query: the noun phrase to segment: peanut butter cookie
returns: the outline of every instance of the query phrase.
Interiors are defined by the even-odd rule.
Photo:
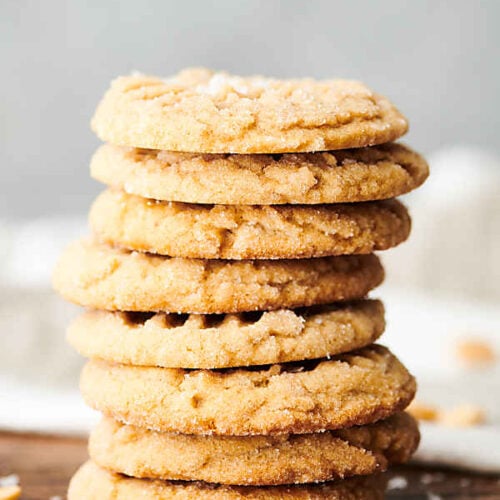
[[[237,437],[229,436],[200,436],[162,433],[123,424],[106,417],[92,432],[89,442],[89,453],[92,460],[100,466],[132,477],[169,480],[197,480],[223,484],[242,485],[275,485],[308,483],[341,479],[355,475],[365,475],[385,470],[389,464],[406,462],[417,447],[419,435],[415,419],[404,413],[399,413],[377,423],[335,431],[329,431],[312,434]]]
[[[152,366],[208,369],[270,364],[327,357],[363,347],[375,341],[382,333],[385,326],[383,304],[377,300],[362,300],[356,302],[335,304],[295,310],[284,309],[273,311],[218,315],[112,312],[93,310],[86,311],[72,323],[68,331],[68,339],[71,345],[85,357],[102,359],[111,362],[141,366]]]
[[[129,193],[152,199],[193,203],[224,204],[238,205],[243,204],[309,204],[358,202],[392,198],[411,191],[423,183],[429,174],[428,165],[422,157],[407,147],[400,144],[389,143],[380,146],[321,153],[266,155],[194,154],[140,149],[103,145],[97,151],[91,161],[91,175],[97,180],[109,185],[119,187]]]
[[[210,153],[274,153],[319,151],[350,148],[385,143],[396,139],[407,131],[407,121],[387,99],[375,93],[360,82],[344,80],[280,80],[261,77],[240,77],[201,68],[192,68],[166,79],[138,74],[120,77],[114,80],[99,105],[92,120],[92,128],[102,140],[115,144],[165,150]]]
[[[351,254],[365,254],[394,247],[406,239],[410,231],[410,218],[404,206],[396,200],[353,204],[309,206],[258,206],[198,205],[170,202],[155,201],[127,194],[121,191],[107,190],[98,197],[90,211],[90,225],[101,241],[129,249],[176,257],[214,259],[280,259],[305,258]]]
[[[319,432],[375,422],[405,408],[413,398],[416,389],[414,379],[396,357],[382,346],[373,345],[355,352],[336,356],[329,360],[317,360],[261,367],[218,370],[190,370],[167,368],[130,366],[91,360],[82,371],[81,390],[86,403],[105,414],[123,422],[160,431],[190,434],[245,435]]]
[[[67,299],[84,306],[100,309],[130,311],[157,311],[191,313],[223,313],[290,308],[361,298],[383,281],[383,269],[376,255],[328,257],[313,259],[236,261],[171,258],[118,249],[90,240],[81,240],[70,245],[63,254],[56,267],[53,280],[55,288]]]
[[[111,472],[101,468],[89,461],[82,466],[71,480],[68,493],[68,500],[136,500],[140,499],[157,500],[308,500],[383,500],[386,482],[384,475],[380,474],[357,477],[339,481],[309,485],[277,486],[263,487],[241,486],[231,486],[198,482],[169,481],[138,479]]]

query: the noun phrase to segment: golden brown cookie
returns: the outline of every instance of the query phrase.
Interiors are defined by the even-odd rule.
[[[410,218],[404,206],[396,200],[338,205],[302,206],[197,205],[172,202],[154,201],[115,190],[108,190],[101,194],[94,203],[90,213],[90,226],[101,241],[129,249],[176,257],[214,259],[280,259],[305,258],[351,254],[366,254],[396,246],[408,237],[410,230]]]
[[[68,500],[136,500],[140,499],[155,500],[293,500],[383,500],[386,482],[385,476],[381,474],[357,477],[345,480],[310,485],[277,486],[263,487],[241,486],[232,486],[195,482],[169,481],[138,479],[111,472],[101,468],[89,461],[82,466],[71,480],[68,493]]]
[[[55,288],[67,299],[84,306],[100,309],[131,311],[151,311],[213,313],[234,312],[298,307],[363,297],[383,280],[383,269],[376,255],[327,257],[315,259],[235,261],[171,258],[117,249],[91,240],[81,240],[70,245],[63,254],[56,267],[53,280]]]
[[[245,78],[194,67],[167,79],[137,74],[115,78],[99,105],[92,120],[92,128],[101,139],[114,144],[165,150],[210,153],[272,153],[334,150],[385,143],[396,139],[408,131],[407,121],[387,99],[373,92],[360,82],[344,80],[279,80],[258,76]]]
[[[138,366],[153,366],[189,368],[220,368],[271,364],[327,357],[363,347],[375,341],[382,333],[385,326],[383,304],[377,300],[363,300],[350,303],[340,303],[295,310],[282,309],[275,311],[217,315],[111,312],[90,310],[78,317],[70,326],[68,332],[68,341],[82,356]]]
[[[413,398],[415,391],[415,380],[401,363],[384,346],[372,345],[361,350],[336,356],[329,360],[319,360],[261,367],[219,370],[190,370],[150,367],[139,367],[108,363],[92,359],[82,370],[81,390],[85,400],[92,407],[123,422],[160,431],[191,434],[244,435],[293,433],[309,433],[371,423],[404,409]]]
[[[356,202],[393,198],[408,192],[422,184],[428,176],[429,168],[424,158],[404,145],[391,143],[373,147],[322,153],[269,155],[205,155],[140,149],[103,145],[96,152],[91,163],[91,176],[108,185],[119,187],[129,193],[152,199],[192,203],[265,205],[274,204],[310,204]]]
[[[389,464],[406,462],[418,445],[419,435],[415,420],[407,414],[400,413],[371,425],[312,434],[237,437],[229,436],[199,436],[161,433],[123,424],[106,417],[92,432],[89,443],[89,453],[92,460],[100,466],[132,477],[169,480],[195,480],[234,485],[274,485],[308,483],[333,480],[358,475],[365,475],[385,470]]]

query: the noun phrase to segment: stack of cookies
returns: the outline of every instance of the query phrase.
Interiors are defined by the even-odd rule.
[[[71,245],[61,257],[54,275],[55,288],[67,299],[88,308],[69,328],[69,342],[90,360],[82,372],[81,389],[87,403],[105,415],[90,437],[90,459],[71,480],[69,499],[202,498],[377,498],[371,479],[341,480],[351,476],[366,476],[407,460],[418,445],[418,430],[412,418],[403,411],[415,395],[415,380],[388,349],[373,343],[384,331],[383,303],[365,296],[383,280],[383,268],[373,252],[393,247],[408,238],[411,223],[404,205],[392,198],[418,187],[429,174],[425,160],[407,147],[391,142],[407,131],[407,122],[390,102],[353,81],[274,80],[259,77],[243,78],[196,68],[166,80],[138,75],[116,79],[102,100],[93,119],[93,130],[106,142],[93,157],[92,176],[110,186],[95,202],[90,215],[93,237]]]

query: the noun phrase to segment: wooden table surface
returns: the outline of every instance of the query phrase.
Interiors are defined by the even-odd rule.
[[[87,456],[85,440],[76,438],[5,433],[0,433],[0,477],[14,473],[19,476],[23,492],[21,498],[25,500],[48,500],[52,497],[57,496],[64,498],[69,479],[80,464],[86,460]],[[412,500],[465,499],[500,500],[500,477],[486,476],[427,468],[405,466],[396,469],[388,473],[389,477],[396,478],[393,483],[408,483],[404,489],[393,489],[387,492],[387,498],[394,500],[399,499]]]

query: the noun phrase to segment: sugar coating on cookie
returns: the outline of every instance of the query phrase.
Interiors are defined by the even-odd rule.
[[[305,258],[352,254],[366,254],[396,246],[407,238],[410,232],[410,218],[404,206],[395,200],[355,204],[308,206],[255,206],[201,205],[157,201],[127,194],[118,190],[108,190],[101,194],[94,203],[90,213],[90,226],[101,241],[129,249],[176,257],[215,259],[280,259]]]
[[[336,356],[329,360],[319,360],[261,367],[220,370],[187,370],[166,368],[130,366],[91,360],[82,371],[81,390],[86,402],[95,409],[124,422],[161,431],[194,434],[241,435],[319,432],[375,422],[405,408],[413,398],[415,391],[415,380],[394,355],[384,347],[374,344],[361,350]]]
[[[100,466],[132,477],[169,480],[199,480],[215,483],[239,485],[272,485],[320,482],[383,471],[391,464],[406,462],[416,448],[419,438],[416,422],[410,415],[399,413],[377,423],[335,431],[311,434],[267,436],[202,436],[162,433],[120,423],[110,418],[104,418],[91,433],[89,444],[89,453],[92,460]]]
[[[389,143],[377,146],[347,150],[317,153],[270,155],[193,154],[122,147],[105,144],[98,149],[91,161],[91,176],[108,185],[119,187],[129,193],[152,199],[192,203],[245,204],[308,204],[358,202],[392,198],[407,193],[422,184],[428,176],[429,168],[423,157],[402,144]]]
[[[217,73],[206,69],[187,69],[173,77],[166,79],[138,74],[120,77],[114,80],[99,105],[92,120],[92,128],[101,139],[113,144],[164,150],[206,153],[273,153],[335,150],[379,144],[395,140],[407,131],[407,121],[387,99],[375,93],[360,82],[345,80],[281,80],[259,77],[240,77],[221,72]]]
[[[256,487],[252,486],[232,486],[192,481],[169,481],[138,479],[115,473],[99,467],[94,463],[90,461],[80,467],[70,482],[68,494],[68,500],[136,500],[140,498],[151,500],[170,500],[174,498],[178,500],[274,500],[294,500],[298,499],[331,500],[383,500],[384,496],[386,481],[385,475],[378,474],[351,478],[346,480],[315,484],[284,486]]]
[[[70,245],[62,255],[56,267],[53,277],[54,286],[66,299],[81,305],[98,309],[130,311],[157,311],[191,313],[222,313],[299,307],[362,298],[383,280],[383,269],[377,257],[373,254],[348,256],[328,257],[313,259],[236,261],[171,258],[118,249],[90,240],[81,240]]]
[[[274,311],[216,315],[115,312],[89,310],[74,320],[68,330],[68,342],[82,355],[89,358],[97,358],[112,362],[141,366],[155,366],[181,368],[219,368],[271,364],[327,357],[363,347],[375,341],[382,333],[385,326],[383,304],[377,300],[362,300],[344,304],[340,303],[296,310],[282,309]]]

